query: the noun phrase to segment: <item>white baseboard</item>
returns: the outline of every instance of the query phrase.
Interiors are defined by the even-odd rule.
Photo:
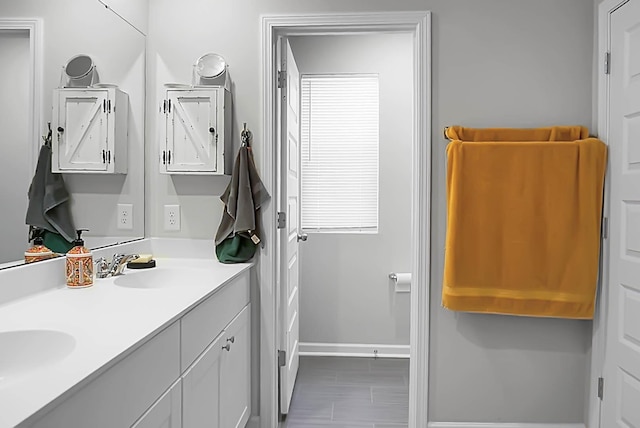
[[[428,422],[428,428],[586,428],[585,423],[508,423],[484,423],[462,422]]]
[[[299,354],[302,356],[334,356],[357,357],[401,358],[409,358],[410,354],[410,345],[393,345],[371,344],[354,344],[332,343],[315,343],[301,342],[299,345]]]

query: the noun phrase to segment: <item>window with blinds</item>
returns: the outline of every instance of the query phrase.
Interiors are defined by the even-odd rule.
[[[379,163],[379,84],[377,75],[302,75],[301,80],[302,89],[301,100],[301,154],[302,158],[301,193],[301,216],[302,228],[307,231],[328,232],[377,232],[378,225]]]

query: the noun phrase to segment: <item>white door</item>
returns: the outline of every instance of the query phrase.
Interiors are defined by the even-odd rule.
[[[611,192],[610,197],[611,227],[607,335],[605,365],[602,428],[640,428],[640,0],[632,0],[611,14],[610,26],[611,55],[609,133]]]
[[[221,388],[221,366],[223,358],[223,352],[228,352],[224,334],[220,334],[203,352],[182,376],[182,428],[228,428],[222,426],[220,402],[222,392]]]
[[[53,159],[54,167],[58,167],[62,171],[81,171],[85,170],[106,171],[109,161],[108,157],[109,121],[108,107],[110,103],[107,90],[73,90],[66,89],[55,91],[54,95],[57,99],[57,108],[54,112],[54,124]]]
[[[217,118],[218,92],[214,90],[181,91],[173,90],[167,91],[167,97],[165,109],[167,117],[167,144],[161,155],[161,161],[169,172],[191,171],[212,172],[217,171],[217,135],[218,129]]]
[[[250,361],[251,357],[250,318],[250,305],[247,305],[225,329],[223,345],[227,347],[228,351],[223,353],[222,359],[220,381],[220,393],[221,427],[238,428],[244,428],[249,419],[250,414],[251,386],[251,366]]]
[[[300,151],[299,147],[300,131],[299,115],[300,109],[300,99],[299,95],[300,75],[288,41],[283,39],[281,45],[281,70],[286,72],[286,82],[281,90],[281,148],[280,211],[286,214],[286,226],[280,232],[280,307],[279,311],[280,339],[280,350],[285,352],[284,365],[280,367],[280,411],[284,414],[288,413],[298,368],[299,356],[299,241],[307,237],[300,234],[300,185]]]

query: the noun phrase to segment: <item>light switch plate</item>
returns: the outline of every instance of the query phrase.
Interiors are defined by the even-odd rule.
[[[180,205],[164,205],[164,231],[179,231],[181,227],[180,224]]]
[[[117,229],[122,230],[133,230],[133,204],[117,204]]]

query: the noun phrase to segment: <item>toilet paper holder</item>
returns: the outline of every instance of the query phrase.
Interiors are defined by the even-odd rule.
[[[391,272],[388,276],[390,280],[394,282],[394,291],[397,293],[406,293],[410,292],[411,284],[411,273],[405,273],[399,274],[395,272]]]

